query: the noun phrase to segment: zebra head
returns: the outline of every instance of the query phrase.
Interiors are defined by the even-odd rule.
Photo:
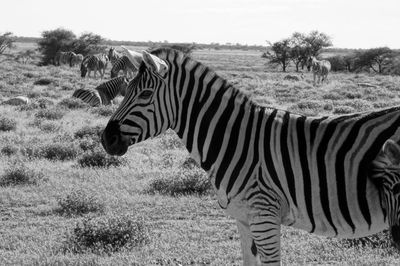
[[[173,97],[167,89],[169,66],[164,60],[156,56],[145,51],[142,54],[128,50],[128,56],[134,66],[139,70],[137,75],[129,84],[126,95],[118,108],[111,118],[102,134],[102,145],[109,154],[116,155],[121,155],[125,154],[129,146],[144,140],[148,138],[156,136],[167,130],[171,125],[173,119],[171,116],[171,98]]]
[[[88,70],[87,66],[88,62],[87,62],[90,56],[86,56],[82,61],[80,67],[81,76],[83,79],[86,75]]]
[[[382,208],[388,220],[393,242],[396,246],[396,247],[400,249],[400,146],[394,141],[389,139],[385,142],[379,155],[372,163],[373,168],[371,178],[378,187],[380,194]]]

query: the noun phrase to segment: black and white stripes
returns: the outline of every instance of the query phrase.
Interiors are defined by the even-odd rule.
[[[159,49],[150,53],[132,53],[129,58],[133,64],[141,63],[138,73],[127,89],[127,94],[120,106],[111,118],[102,136],[102,143],[108,154],[123,155],[131,145],[160,134],[171,127],[183,141],[190,154],[210,176],[217,193],[219,205],[229,214],[237,219],[240,233],[245,265],[255,265],[258,259],[263,264],[280,264],[280,229],[281,223],[322,235],[337,237],[361,237],[381,231],[389,226],[398,233],[393,233],[394,240],[400,242],[399,220],[399,207],[395,204],[384,203],[380,194],[386,194],[390,203],[397,201],[400,190],[394,191],[386,188],[376,180],[391,180],[394,185],[399,184],[400,161],[393,160],[397,153],[384,152],[386,146],[391,147],[390,138],[400,139],[396,132],[400,124],[400,106],[379,111],[328,117],[308,117],[281,110],[259,106],[206,66],[178,52],[168,49]],[[389,157],[389,163],[385,165],[373,162]],[[383,210],[386,205],[397,206]]]

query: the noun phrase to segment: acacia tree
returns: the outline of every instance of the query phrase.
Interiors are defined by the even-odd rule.
[[[101,50],[100,44],[105,41],[104,40],[101,36],[93,33],[83,33],[80,37],[72,42],[72,51],[76,53],[79,53],[85,56],[91,53],[100,52]]]
[[[308,34],[294,33],[295,34],[293,35],[298,34],[301,39],[303,40],[303,44],[307,50],[309,56],[317,56],[320,52],[322,48],[332,46],[332,44],[331,37],[324,33],[314,30],[316,31],[312,31]]]
[[[54,59],[58,51],[70,51],[73,47],[73,43],[76,38],[75,34],[72,31],[60,28],[55,30],[45,31],[42,34],[42,39],[38,42],[39,50],[43,55],[41,63],[44,65],[55,64]]]
[[[12,48],[13,44],[15,41],[15,37],[14,37],[12,32],[7,32],[1,35],[0,36],[0,54],[1,54],[8,48]]]
[[[361,52],[359,52],[357,56],[358,60],[357,64],[359,68],[366,67],[370,68],[375,72],[381,74],[382,74],[385,69],[390,65],[394,56],[393,52],[390,48],[386,47],[380,47],[378,48],[374,48]]]
[[[282,71],[286,73],[286,69],[290,62],[291,58],[291,43],[290,39],[284,39],[280,41],[269,45],[272,47],[267,52],[262,55],[262,57],[268,59],[269,63],[276,64],[280,65],[282,67]]]

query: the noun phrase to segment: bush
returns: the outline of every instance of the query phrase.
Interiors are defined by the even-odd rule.
[[[354,113],[355,111],[356,110],[352,107],[348,106],[336,106],[334,109],[333,113],[336,114],[345,114]]]
[[[107,253],[116,252],[122,250],[129,250],[134,247],[144,245],[150,242],[150,238],[148,230],[143,218],[137,218],[130,215],[115,215],[111,216],[89,217],[84,219],[76,224],[72,232],[67,235],[66,248],[76,253],[86,252],[101,253]]]
[[[50,143],[42,145],[31,145],[26,147],[22,150],[22,154],[30,158],[44,158],[50,160],[59,160],[64,161],[73,159],[77,157],[79,149],[75,144],[71,145],[71,142],[57,142],[53,143]]]
[[[78,164],[82,167],[102,167],[106,168],[111,167],[117,167],[126,163],[126,159],[119,157],[115,156],[111,156],[107,154],[103,151],[95,150],[97,151],[91,151],[86,153],[82,155],[82,157],[78,159]]]
[[[45,121],[40,123],[39,127],[42,131],[49,132],[54,132],[59,131],[61,127],[59,127],[61,126],[52,122],[47,122]]]
[[[59,102],[60,107],[61,106],[70,109],[77,109],[88,108],[91,106],[89,105],[80,99],[76,98],[66,98]]]
[[[43,173],[41,172],[37,172],[25,166],[23,162],[17,162],[11,163],[10,167],[6,169],[4,173],[0,178],[0,186],[4,186],[25,185],[36,184],[41,180],[43,179]]]
[[[91,213],[103,213],[105,210],[105,204],[99,200],[99,198],[93,195],[90,191],[80,189],[71,192],[63,197],[58,199],[58,204],[59,206],[56,210],[56,212],[62,215],[72,216],[75,215],[81,215]]]
[[[54,82],[52,79],[46,78],[42,78],[34,82],[34,85],[42,85],[40,86],[48,85]]]
[[[0,131],[8,131],[15,130],[16,128],[17,123],[15,119],[6,117],[0,116]]]
[[[100,144],[100,142],[91,138],[83,138],[79,143],[79,147],[84,151],[93,151],[98,148],[99,148]]]
[[[1,150],[1,152],[3,155],[10,156],[17,153],[18,152],[18,148],[14,145],[16,144],[8,144],[4,146]]]
[[[112,106],[110,105],[108,106],[102,106],[93,108],[91,112],[94,114],[100,115],[101,116],[109,117],[114,113],[116,109]]]
[[[35,115],[35,117],[39,118],[43,118],[51,120],[57,120],[62,118],[65,114],[65,110],[63,109],[52,108],[50,109],[42,109],[38,111]]]
[[[211,188],[211,183],[207,174],[203,170],[194,168],[190,170],[181,169],[176,172],[172,172],[166,177],[155,178],[150,182],[146,192],[152,194],[159,193],[163,195],[175,196],[196,194],[197,195],[203,195],[209,192]]]
[[[60,160],[62,161],[74,159],[78,154],[78,149],[75,145],[71,145],[71,143],[51,143],[45,145],[41,147],[40,153],[40,157],[42,157],[51,160]]]
[[[74,137],[77,138],[83,138],[87,137],[100,140],[100,134],[103,132],[101,131],[105,128],[101,125],[97,125],[95,126],[85,126],[81,128],[74,133]]]

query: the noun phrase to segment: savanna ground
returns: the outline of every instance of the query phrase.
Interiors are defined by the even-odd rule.
[[[171,130],[159,137],[133,146],[123,158],[114,158],[106,155],[99,145],[97,134],[106,124],[116,106],[92,108],[69,98],[76,88],[94,87],[102,81],[91,79],[80,79],[77,68],[47,66],[39,67],[31,63],[23,64],[13,61],[11,56],[1,56],[0,61],[0,100],[5,100],[12,96],[27,95],[32,101],[25,107],[0,104],[0,265],[237,265],[241,265],[241,251],[235,222],[219,208],[213,193],[208,190],[207,177],[188,160],[188,153]],[[400,77],[371,75],[364,73],[332,73],[327,84],[314,88],[311,73],[288,73],[300,80],[284,80],[286,74],[269,69],[257,51],[204,51],[194,51],[193,57],[210,66],[236,86],[248,92],[258,103],[309,115],[328,115],[370,110],[399,104]],[[321,237],[283,226],[282,233],[282,264],[400,264],[400,253],[391,247],[387,233],[360,240],[340,240]],[[17,51],[25,49],[30,45],[19,44]],[[366,83],[373,86],[359,86]]]

